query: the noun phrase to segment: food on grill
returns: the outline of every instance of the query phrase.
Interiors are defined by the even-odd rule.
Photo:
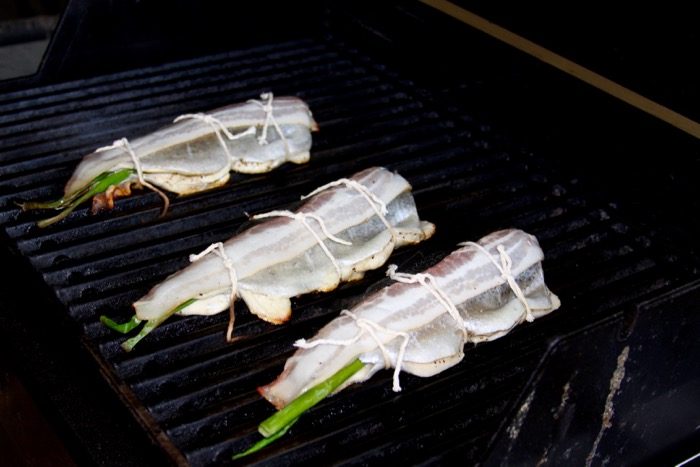
[[[395,248],[420,242],[430,237],[434,231],[434,225],[419,219],[409,184],[404,178],[383,168],[371,168],[356,174],[351,179],[341,179],[323,186],[312,192],[296,212],[274,211],[253,217],[253,219],[270,219],[253,226],[225,242],[212,245],[201,253],[190,257],[192,264],[167,278],[134,304],[136,315],[130,323],[118,325],[103,316],[102,322],[121,332],[128,332],[143,320],[149,320],[139,335],[125,342],[124,348],[129,351],[140,339],[174,313],[210,315],[230,308],[230,321],[226,339],[231,339],[234,318],[233,305],[239,296],[252,312],[265,321],[279,325],[289,319],[291,312],[290,298],[306,293],[331,291],[344,281],[359,280],[365,272],[382,266]]]
[[[63,198],[52,202],[31,202],[19,203],[23,210],[38,209],[53,209],[63,211],[56,216],[39,222],[41,228],[65,218],[80,204],[93,197],[92,212],[112,208],[116,198],[130,195],[132,186],[149,188],[159,193],[164,201],[164,213],[169,205],[168,198],[157,187],[182,195],[194,193],[221,186],[227,182],[232,171],[250,174],[267,172],[288,161],[299,164],[307,162],[312,141],[310,131],[317,131],[317,126],[306,104],[297,97],[273,98],[272,93],[261,94],[261,99],[222,108],[208,113],[185,114],[176,118],[173,124],[131,141],[123,138],[84,157],[65,186]]]
[[[296,346],[300,348],[286,363],[283,373],[272,383],[259,389],[261,395],[281,410],[260,425],[259,431],[266,438],[245,453],[254,452],[278,437],[307,409],[331,393],[354,383],[365,381],[381,369],[394,367],[393,389],[400,392],[399,375],[401,371],[424,377],[432,376],[454,366],[464,358],[463,348],[465,344],[492,340],[504,335],[524,320],[531,321],[560,307],[559,299],[545,285],[542,267],[543,253],[535,237],[520,230],[511,229],[494,232],[475,243],[470,241],[422,274],[397,273],[395,266],[390,266],[387,274],[397,282],[378,291],[322,328],[313,339],[297,341]]]

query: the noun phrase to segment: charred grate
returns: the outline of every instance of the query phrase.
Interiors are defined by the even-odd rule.
[[[370,463],[386,460],[414,463],[438,459],[442,450],[460,448],[472,462],[478,460],[551,339],[593,322],[622,307],[669,288],[686,278],[683,265],[664,260],[674,255],[654,243],[654,231],[637,231],[625,223],[623,213],[591,190],[556,173],[545,160],[529,153],[463,115],[451,114],[427,94],[355,50],[333,42],[305,40],[265,46],[156,67],[0,95],[0,221],[8,241],[33,265],[86,336],[87,346],[128,407],[172,458],[196,465],[223,463],[252,440],[256,424],[273,410],[254,391],[279,373],[297,337],[310,335],[344,307],[360,298],[383,274],[379,271],[332,294],[295,299],[293,320],[284,327],[273,327],[239,312],[238,332],[249,337],[233,345],[224,344],[225,315],[170,320],[128,355],[117,346],[123,340],[98,324],[99,314],[127,317],[130,303],[163,278],[187,264],[187,255],[238,232],[250,213],[283,207],[320,184],[377,164],[397,170],[412,183],[421,216],[439,226],[436,237],[420,247],[398,251],[391,260],[406,269],[420,269],[454,248],[458,241],[477,238],[494,229],[515,226],[537,235],[545,251],[548,283],[562,297],[563,309],[500,340],[469,349],[463,363],[427,381],[403,375],[404,393],[392,394],[388,371],[323,403],[297,424],[290,435],[250,461]],[[56,196],[80,156],[121,136],[139,135],[169,122],[173,116],[250,98],[268,89],[307,100],[322,130],[315,137],[311,163],[299,167],[285,166],[265,176],[234,175],[225,188],[174,200],[168,217],[159,220],[160,201],[155,193],[143,192],[120,202],[113,212],[91,217],[85,207],[60,224],[43,231],[34,227],[35,216],[19,214],[12,201]]]

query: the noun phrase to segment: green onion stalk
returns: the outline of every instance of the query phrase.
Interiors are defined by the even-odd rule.
[[[363,368],[365,364],[358,359],[356,359],[322,382],[300,395],[286,406],[259,424],[258,431],[264,437],[248,449],[233,456],[234,460],[257,452],[283,436],[302,414],[317,404],[333,392],[352,376]]]
[[[50,218],[39,221],[37,225],[42,228],[46,227],[67,217],[76,207],[98,194],[105,192],[110,186],[120,184],[130,176],[135,173],[134,169],[123,169],[112,172],[105,172],[99,175],[84,187],[72,194],[54,201],[44,202],[29,202],[17,203],[24,211],[40,209],[46,209],[61,210],[59,214]]]
[[[145,324],[137,335],[125,341],[121,346],[125,351],[130,352],[135,346],[135,345],[161,324],[174,314],[178,312],[195,302],[197,300],[193,298],[187,300],[161,316],[151,320],[146,320]],[[127,322],[120,324],[111,319],[103,315],[100,318],[100,322],[109,328],[120,333],[125,334],[130,332],[140,325],[142,321],[135,315]]]

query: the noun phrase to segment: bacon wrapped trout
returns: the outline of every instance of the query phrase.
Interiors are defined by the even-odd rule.
[[[250,174],[267,172],[288,161],[299,164],[307,162],[312,141],[310,132],[317,130],[317,126],[306,104],[297,97],[273,98],[272,93],[262,94],[261,100],[251,100],[245,103],[228,106],[208,113],[185,114],[176,118],[173,124],[131,141],[123,138],[84,157],[65,186],[63,198],[52,202],[31,202],[19,203],[24,210],[37,209],[53,209],[63,211],[55,217],[38,222],[41,228],[65,218],[80,204],[93,198],[92,212],[113,208],[115,198],[130,195],[132,186],[149,188],[159,193],[165,202],[164,213],[169,203],[167,196],[159,188],[182,195],[208,190],[226,184],[232,171]]]
[[[533,320],[557,309],[560,305],[559,299],[546,287],[542,267],[543,253],[535,237],[519,230],[496,231],[477,242],[469,242],[421,274],[398,273],[395,266],[390,266],[387,274],[396,282],[375,293],[350,310],[345,310],[308,341],[302,339],[295,344],[299,349],[286,363],[283,373],[273,382],[259,389],[261,395],[281,410],[260,425],[259,431],[265,438],[238,457],[255,452],[284,434],[303,412],[327,396],[353,383],[365,381],[382,368],[394,368],[393,389],[400,392],[399,373],[403,371],[422,377],[432,376],[454,366],[464,358],[464,344],[493,340],[503,336],[520,323]]]
[[[103,322],[114,329],[128,331],[143,320],[148,321],[139,335],[127,341],[122,347],[129,351],[140,339],[174,313],[210,315],[229,309],[231,316],[226,338],[231,339],[234,319],[233,304],[240,297],[255,315],[268,322],[280,324],[288,320],[291,314],[291,297],[309,293],[332,291],[342,282],[361,279],[366,271],[381,267],[396,247],[418,243],[430,237],[434,231],[434,225],[419,219],[408,182],[399,175],[382,168],[372,168],[361,172],[348,179],[342,179],[315,190],[296,212],[276,211],[256,216],[252,219],[270,218],[253,226],[224,243],[214,244],[201,253],[190,257],[192,264],[169,277],[133,305],[136,313],[131,325],[123,328],[103,316]]]

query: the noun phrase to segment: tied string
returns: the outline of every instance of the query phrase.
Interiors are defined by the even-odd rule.
[[[365,186],[357,181],[345,178],[341,178],[341,179],[331,182],[316,189],[310,193],[301,197],[302,200],[306,199],[330,188],[331,188],[343,185],[354,190],[363,196],[363,197],[372,208],[391,234],[393,240],[396,241],[397,237],[397,233],[387,219],[388,209],[385,203],[376,195]]]
[[[261,134],[258,138],[258,142],[261,146],[269,144],[268,143],[267,135],[270,124],[274,127],[285,146],[285,151],[287,155],[291,154],[289,143],[276,119],[273,114],[273,104],[274,96],[272,92],[267,92],[260,95],[260,101],[252,99],[247,101],[260,107],[265,112],[265,118]],[[261,102],[265,100],[267,101],[265,103]]]
[[[323,235],[330,240],[336,243],[349,246],[353,244],[351,242],[341,239],[329,232],[322,218],[314,214],[301,212],[297,213],[281,210],[277,210],[252,216],[251,219],[255,220],[260,219],[274,217],[285,217],[301,221],[305,228],[311,233],[322,250],[332,263],[337,272],[340,281],[342,277],[341,269],[337,261],[316,231],[311,226],[308,222],[308,219],[313,219],[320,225]]]
[[[323,345],[331,345],[347,347],[356,343],[367,333],[375,342],[381,351],[384,359],[384,365],[386,369],[391,366],[391,355],[375,331],[378,331],[396,337],[400,337],[403,339],[398,352],[394,367],[392,388],[394,392],[400,392],[402,389],[400,385],[399,378],[405,355],[406,349],[410,339],[410,335],[406,332],[396,331],[384,327],[373,321],[358,317],[348,310],[343,310],[340,314],[352,318],[360,329],[358,333],[353,337],[346,340],[324,339],[315,339],[311,341],[307,341],[304,339],[297,340],[294,344],[297,348],[308,349]]]
[[[97,152],[102,152],[114,149],[123,149],[130,157],[137,173],[139,183],[143,186],[148,188],[155,192],[163,199],[164,205],[161,215],[161,217],[167,213],[170,203],[168,197],[160,190],[150,183],[145,180],[139,158],[137,156],[130,144],[127,138],[122,138],[115,141],[112,145],[99,148],[94,151]]]
[[[442,289],[437,285],[437,281],[435,277],[428,273],[410,274],[397,272],[397,265],[390,265],[387,270],[386,275],[395,281],[408,284],[413,284],[417,283],[426,288],[438,301],[458,324],[462,330],[466,337],[467,322],[463,319],[454,303]]]
[[[207,255],[213,253],[222,259],[224,266],[228,270],[231,287],[231,290],[229,302],[229,321],[226,334],[226,338],[227,342],[233,342],[233,337],[232,336],[235,320],[235,316],[234,309],[236,296],[237,282],[237,275],[232,262],[226,252],[222,242],[218,242],[212,244],[200,253],[190,255],[189,259],[191,263],[193,263],[201,259]]]
[[[240,133],[234,134],[217,118],[205,113],[196,113],[192,114],[183,114],[174,119],[174,123],[189,119],[199,120],[211,126],[225,152],[231,160],[233,157],[225,141],[224,136],[230,141],[238,139],[248,135],[255,134],[255,128],[252,126]]]
[[[534,321],[534,317],[530,306],[522,290],[516,281],[512,273],[512,260],[501,243],[496,247],[500,257],[500,264],[484,247],[477,243],[473,242],[464,242],[459,244],[459,246],[473,246],[485,254],[499,271],[503,279],[505,279],[515,295],[525,307],[525,317],[528,322]]]

